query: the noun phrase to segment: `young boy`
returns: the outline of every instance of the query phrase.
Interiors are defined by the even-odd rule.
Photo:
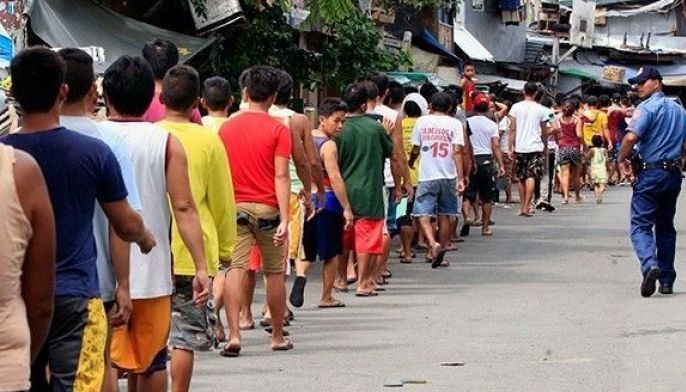
[[[317,189],[313,188],[312,198],[319,212],[312,220],[305,222],[303,242],[305,257],[303,261],[310,263],[316,261],[317,255],[324,264],[323,273],[323,288],[319,308],[329,308],[344,307],[343,303],[333,298],[332,293],[339,263],[343,252],[343,229],[352,227],[353,219],[353,213],[348,199],[346,186],[341,176],[338,164],[338,149],[333,139],[341,132],[347,111],[347,105],[338,99],[331,98],[325,100],[319,109],[320,119],[320,127],[312,132],[315,145],[324,165],[323,175],[324,183],[324,202],[320,203],[317,199],[316,194]]]
[[[202,125],[207,128],[218,133],[221,127],[228,119],[229,111],[233,104],[233,100],[231,88],[229,82],[224,78],[216,76],[208,79],[204,82],[201,103],[209,115],[202,117]]]
[[[190,186],[200,219],[208,264],[208,274],[211,278],[217,274],[218,262],[229,263],[236,238],[236,212],[230,172],[224,148],[216,134],[190,121],[189,114],[197,109],[200,86],[198,74],[192,67],[181,65],[170,69],[163,81],[162,100],[166,107],[166,117],[158,125],[178,138],[187,155]],[[207,351],[211,349],[213,341],[207,321],[207,307],[197,308],[193,302],[192,278],[195,274],[195,269],[188,250],[183,242],[175,221],[173,221],[171,242],[174,263],[175,289],[172,299],[172,324],[169,345],[173,348],[171,362],[172,390],[177,391],[189,391],[194,359],[194,351]]]

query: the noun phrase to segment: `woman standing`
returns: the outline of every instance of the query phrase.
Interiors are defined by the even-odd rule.
[[[576,196],[576,203],[581,201],[579,180],[580,180],[579,170],[582,162],[580,149],[582,136],[582,130],[583,124],[574,114],[576,109],[574,103],[569,100],[564,102],[562,109],[562,114],[558,121],[557,126],[560,130],[559,144],[560,150],[559,155],[561,170],[561,174],[560,179],[562,190],[563,199],[562,204],[568,204],[570,186],[574,188]]]

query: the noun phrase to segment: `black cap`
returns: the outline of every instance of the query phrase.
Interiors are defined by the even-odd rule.
[[[658,80],[662,81],[662,77],[660,73],[657,69],[650,67],[646,68],[641,68],[637,76],[628,80],[628,84],[635,85],[643,83],[648,80]]]

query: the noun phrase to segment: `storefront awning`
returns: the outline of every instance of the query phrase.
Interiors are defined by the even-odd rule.
[[[463,52],[472,59],[482,61],[494,62],[494,57],[487,48],[485,48],[462,24],[457,23],[453,26],[454,36],[454,41]]]
[[[104,56],[97,58],[94,65],[97,72],[102,72],[121,55],[140,55],[143,43],[159,38],[169,40],[178,46],[182,63],[186,62],[213,42],[213,39],[197,38],[163,29],[126,17],[89,0],[33,0],[26,3],[31,30],[51,47],[78,47],[82,48],[95,47],[104,49]]]
[[[442,45],[439,41],[432,33],[425,29],[420,35],[413,37],[412,41],[413,45],[414,45],[421,49],[438,55],[448,60],[454,64],[461,64],[462,62],[459,57],[458,57]]]

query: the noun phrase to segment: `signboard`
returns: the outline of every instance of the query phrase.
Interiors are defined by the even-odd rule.
[[[204,33],[208,33],[233,23],[243,18],[243,12],[238,0],[205,0],[201,1],[195,0],[188,0],[197,32],[200,34]],[[197,9],[202,7],[202,10]]]
[[[586,48],[591,48],[593,44],[596,15],[596,1],[578,0],[573,0],[572,11],[570,19],[571,28],[570,31],[570,43]]]

